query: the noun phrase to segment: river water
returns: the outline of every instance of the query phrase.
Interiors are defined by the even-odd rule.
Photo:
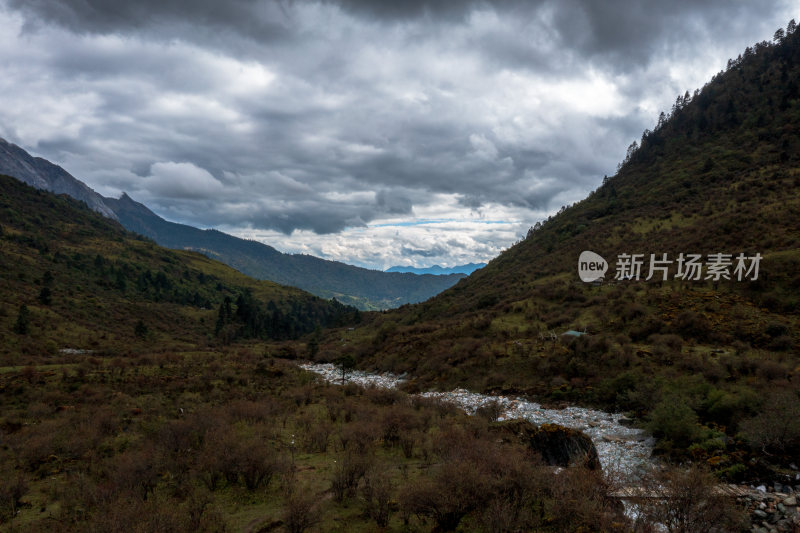
[[[654,440],[640,429],[625,426],[619,422],[624,415],[579,407],[569,407],[562,409],[544,409],[540,404],[516,397],[475,393],[460,389],[447,392],[427,392],[420,395],[452,403],[472,414],[480,407],[495,402],[503,409],[500,420],[515,419],[525,419],[537,424],[552,423],[580,430],[587,434],[594,442],[604,471],[609,475],[618,476],[623,480],[631,480],[639,477],[647,469],[653,466],[654,461],[651,457]],[[405,380],[402,376],[390,374],[372,374],[360,371],[348,371],[344,381],[367,387],[394,388]],[[302,363],[300,367],[321,376],[327,382],[342,384],[342,372],[333,364]]]

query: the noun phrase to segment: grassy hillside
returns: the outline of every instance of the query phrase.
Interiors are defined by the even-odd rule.
[[[154,344],[164,348],[188,347],[231,340],[242,335],[269,338],[291,338],[346,318],[354,310],[295,289],[253,280],[228,267],[196,253],[167,250],[127,232],[115,223],[71,199],[36,190],[12,178],[0,176],[0,328],[3,341],[0,358],[7,365],[24,356],[33,355],[43,358],[57,356],[62,349],[89,350],[117,354],[145,349]],[[262,314],[276,322],[273,329],[246,332],[236,302],[244,295],[259,303]],[[220,306],[225,310],[226,300],[232,316],[223,321],[224,332],[216,329]]]
[[[285,254],[263,243],[242,239],[214,230],[201,230],[187,225],[166,221],[141,204],[124,195],[119,199],[105,199],[125,228],[153,239],[158,243],[169,248],[195,250],[229,265],[250,276],[300,288],[321,297],[333,298],[363,310],[377,310],[395,308],[405,304],[423,301],[450,287],[462,278],[462,273],[439,276],[388,272],[367,269],[306,255]]]
[[[800,147],[796,128],[800,121],[800,33],[791,33],[777,44],[759,43],[693,95],[680,96],[671,113],[634,145],[616,175],[607,179],[587,198],[531,229],[527,238],[457,285],[428,302],[376,317],[354,333],[344,349],[354,355],[361,366],[417,375],[414,388],[465,386],[475,390],[524,393],[551,402],[571,401],[634,412],[660,439],[661,451],[708,461],[733,477],[744,470],[744,455],[769,453],[776,462],[800,451],[800,357],[800,167]],[[758,280],[675,281],[676,264],[671,265],[668,280],[642,280],[613,283],[619,253],[654,255],[676,259],[681,254],[762,254]],[[577,275],[578,257],[583,250],[592,250],[611,262],[606,284],[595,286],[581,282]],[[332,357],[343,349],[337,341],[323,344],[319,358]],[[559,335],[569,329],[589,333],[578,338]]]

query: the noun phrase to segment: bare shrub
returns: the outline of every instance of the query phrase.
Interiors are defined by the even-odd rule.
[[[342,501],[346,496],[350,497],[355,495],[359,483],[371,466],[373,459],[372,455],[359,453],[352,450],[347,450],[335,461],[331,481],[331,487],[336,501]]]
[[[399,444],[405,458],[409,459],[413,456],[414,450],[420,438],[420,432],[417,430],[402,432],[399,438]]]
[[[708,337],[712,330],[710,322],[704,315],[692,310],[686,310],[679,314],[673,321],[672,326],[676,333],[685,337],[693,338],[699,341],[703,341]]]
[[[683,340],[680,336],[673,334],[653,334],[648,337],[648,342],[654,345],[664,346],[673,352],[679,352],[683,345]]]
[[[414,410],[409,407],[405,406],[394,405],[383,410],[383,415],[381,419],[381,437],[385,446],[395,446],[399,444],[404,435],[406,435],[421,427],[422,423]]]
[[[543,520],[542,510],[548,487],[552,486],[552,475],[550,469],[543,466],[531,456],[517,449],[509,448],[490,455],[485,474],[491,479],[491,485],[486,494],[486,500],[477,512],[477,521],[483,531],[494,533],[507,533],[534,530]]]
[[[233,421],[243,421],[250,424],[263,423],[267,423],[272,420],[279,408],[272,400],[262,399],[258,401],[240,400],[236,400],[227,405],[226,409]]]
[[[24,472],[18,471],[13,473],[9,472],[3,472],[0,476],[0,521],[5,521],[5,519],[13,520],[19,508],[23,496],[28,493],[28,485],[23,473]]]
[[[130,451],[113,457],[110,461],[110,478],[113,486],[117,491],[134,496],[143,500],[153,491],[157,484],[159,475],[155,459],[157,454],[153,448],[149,447],[144,449]]]
[[[776,361],[767,359],[765,360],[761,360],[757,362],[757,375],[767,381],[785,380],[789,373],[787,368],[783,365]]]
[[[133,532],[152,532],[167,531],[179,533],[188,533],[195,530],[189,529],[179,508],[169,502],[152,499],[146,501],[128,497],[123,497],[99,508],[97,512],[93,514],[87,528],[88,531],[100,531],[112,533]]]
[[[196,450],[200,448],[207,423],[202,419],[193,416],[185,419],[170,420],[161,427],[154,439],[155,444],[161,451],[166,464],[164,466],[173,472],[187,468],[186,460],[191,450]]]
[[[544,506],[545,515],[557,531],[577,531],[588,530],[606,531],[618,529],[618,525],[624,522],[623,509],[620,503],[611,496],[611,488],[600,471],[588,471],[584,469],[565,469],[556,475]]]
[[[232,450],[236,443],[235,435],[233,435],[229,426],[223,426],[210,431],[205,436],[203,448],[200,453],[197,460],[198,477],[209,490],[214,491],[218,489],[226,479],[231,483],[235,483],[239,477],[235,465],[235,458]]]
[[[792,454],[790,453],[800,451],[800,398],[795,390],[787,389],[777,389],[768,395],[759,414],[742,422],[740,428],[745,439],[752,447],[768,453]]]
[[[639,515],[636,526],[636,531],[651,531],[654,524],[671,533],[706,533],[741,530],[746,522],[746,517],[743,509],[737,506],[734,499],[718,490],[716,479],[707,471],[693,466],[693,468],[676,468],[651,474],[642,481],[642,498],[635,500]]]
[[[290,533],[303,533],[318,523],[321,518],[321,513],[317,503],[318,497],[314,492],[307,487],[298,487],[291,485],[285,498],[283,509],[282,518],[286,530]]]
[[[436,467],[428,477],[423,477],[402,488],[399,497],[400,506],[404,514],[432,519],[440,531],[454,531],[466,515],[485,504],[491,485],[490,461],[494,455],[485,443],[477,440],[467,432],[451,429],[445,431],[438,439],[439,456],[444,458],[444,462]]]
[[[236,450],[235,462],[240,475],[245,486],[249,491],[254,491],[263,486],[264,487],[268,486],[273,476],[280,468],[280,464],[276,459],[273,452],[263,444],[251,439],[240,444]]]
[[[481,406],[475,411],[475,414],[485,419],[489,422],[496,422],[502,414],[504,410],[502,405],[496,400],[492,400]]]
[[[647,309],[642,305],[638,303],[628,303],[623,309],[621,314],[625,322],[630,321],[638,319],[645,316],[647,313]]]
[[[183,513],[183,522],[187,530],[192,533],[201,532],[217,532],[222,533],[228,530],[226,523],[222,514],[216,507],[210,494],[203,489],[199,489],[191,492],[182,507]]]
[[[312,402],[316,389],[315,385],[307,385],[299,386],[288,391],[289,397],[293,399],[297,407],[300,407],[304,405],[308,405]]]
[[[364,477],[364,481],[361,493],[365,503],[365,511],[376,523],[380,527],[385,527],[388,525],[391,509],[391,501],[394,491],[394,487],[391,480],[391,476],[386,472],[386,466],[382,465],[379,467],[370,468]]]
[[[403,488],[399,497],[401,508],[408,514],[431,518],[441,531],[454,531],[465,516],[481,504],[485,490],[485,479],[469,463],[447,463],[439,468],[432,478],[422,478]]]
[[[306,435],[306,447],[308,451],[312,453],[316,452],[321,453],[326,453],[328,445],[333,428],[332,424],[328,421],[324,419],[318,419],[309,429]]]
[[[345,425],[338,436],[343,450],[352,450],[361,454],[365,453],[373,447],[379,435],[379,429],[375,423],[367,420],[362,420]]]
[[[387,406],[402,403],[406,400],[407,396],[400,391],[394,389],[390,389],[374,387],[369,387],[364,390],[364,395],[372,404],[383,406]]]

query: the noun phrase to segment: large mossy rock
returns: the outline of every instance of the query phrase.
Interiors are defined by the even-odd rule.
[[[540,454],[545,463],[556,466],[567,467],[577,466],[595,470],[600,469],[600,463],[597,451],[590,437],[581,431],[554,424],[544,424],[538,426],[526,420],[515,419],[496,423],[492,425],[492,430],[505,439],[519,441],[528,446],[534,451]]]

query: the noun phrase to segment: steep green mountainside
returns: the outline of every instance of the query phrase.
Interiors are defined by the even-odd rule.
[[[127,229],[151,238],[161,245],[169,248],[194,250],[230,265],[248,275],[260,279],[266,279],[282,284],[295,286],[324,298],[335,298],[344,303],[366,310],[386,309],[423,301],[450,287],[463,277],[462,273],[443,276],[390,273],[367,269],[306,255],[285,254],[267,245],[254,241],[242,239],[214,230],[204,230],[164,220],[143,205],[124,195],[119,199],[104,199]]]
[[[695,443],[712,459],[725,439],[744,435],[774,453],[800,449],[800,423],[785,429],[785,418],[798,416],[800,277],[800,104],[800,33],[791,33],[775,44],[758,43],[694,95],[681,96],[668,116],[631,148],[619,171],[585,199],[532,228],[527,238],[451,289],[425,303],[379,316],[352,334],[344,350],[354,355],[361,366],[416,375],[412,388],[465,386],[474,390],[522,393],[549,401],[570,401],[632,411],[652,425],[663,449],[684,452]],[[674,262],[682,254],[730,254],[761,255],[759,278],[738,280],[730,266],[731,280],[676,281],[676,263],[671,264],[667,281],[646,280],[650,254],[665,255]],[[598,286],[579,281],[578,258],[584,249],[598,253],[610,263],[605,283]],[[619,254],[645,254],[641,280],[614,282]],[[780,444],[770,440],[759,424],[785,430]],[[338,339],[323,345],[321,358],[343,351]],[[561,335],[571,329],[588,335]],[[732,466],[718,457],[716,464]]]
[[[356,310],[292,288],[253,280],[230,268],[196,253],[167,250],[129,232],[75,200],[34,189],[13,178],[0,176],[0,333],[3,340],[0,355],[9,363],[21,355],[55,355],[61,349],[91,350],[118,353],[157,343],[163,347],[184,347],[244,337],[279,339],[292,338],[321,326],[339,324]]]
[[[612,262],[620,253],[667,253],[674,259],[680,253],[772,253],[800,249],[800,105],[798,87],[800,80],[800,36],[793,34],[777,47],[761,42],[709,83],[695,97],[679,98],[670,117],[652,132],[644,132],[640,146],[633,146],[617,175],[607,180],[585,200],[566,209],[530,233],[528,239],[499,257],[460,290],[447,293],[428,309],[443,305],[468,309],[474,299],[511,300],[513,292],[523,296],[529,281],[563,273],[576,273],[578,255],[584,250],[593,250]],[[762,281],[788,273],[770,259],[764,260]],[[783,307],[796,312],[797,302],[793,295],[773,294],[777,299],[788,298]]]

